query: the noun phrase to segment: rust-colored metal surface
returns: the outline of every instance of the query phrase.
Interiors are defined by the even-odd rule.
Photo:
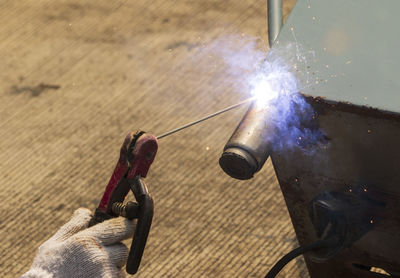
[[[355,189],[361,187],[361,195],[382,203],[383,207],[375,212],[375,218],[369,220],[373,228],[349,247],[344,249],[331,259],[321,262],[315,262],[312,258],[312,254],[304,255],[311,277],[376,277],[399,277],[400,269],[400,173],[399,169],[400,155],[400,115],[369,108],[342,103],[328,102],[320,98],[306,97],[307,101],[311,104],[316,112],[318,125],[329,141],[318,151],[311,151],[313,146],[303,147],[298,146],[292,149],[279,152],[272,152],[271,157],[300,245],[304,245],[318,239],[310,217],[310,203],[321,192],[339,192],[351,194],[356,194]]]

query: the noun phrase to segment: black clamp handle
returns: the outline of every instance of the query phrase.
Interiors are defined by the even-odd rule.
[[[143,179],[140,175],[133,179],[124,179],[120,181],[128,183],[130,188],[134,195],[137,202],[128,202],[124,205],[123,203],[117,202],[112,203],[111,210],[112,215],[105,213],[98,209],[95,211],[95,215],[92,219],[90,226],[97,224],[113,217],[122,216],[130,220],[137,219],[136,228],[133,237],[126,266],[127,273],[134,274],[138,271],[144,251],[151,226],[154,210],[154,203],[152,198]]]
[[[138,203],[137,209],[132,205],[133,211],[137,210],[137,223],[131,246],[126,266],[126,271],[130,274],[135,274],[138,270],[145,247],[150,230],[154,211],[154,204],[153,200],[148,191],[146,184],[140,176],[138,176],[134,179],[129,181],[130,187]],[[129,215],[129,208],[127,212]]]

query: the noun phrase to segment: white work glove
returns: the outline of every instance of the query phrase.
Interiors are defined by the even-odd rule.
[[[135,223],[122,217],[114,218],[88,228],[89,222],[92,216],[90,211],[86,209],[80,208],[74,212],[72,219],[58,230],[55,235],[41,245],[39,248],[30,270],[19,278],[52,278],[71,277],[76,278],[107,277],[126,277],[122,268],[126,262],[128,254],[128,248],[120,241],[132,237],[134,231]]]

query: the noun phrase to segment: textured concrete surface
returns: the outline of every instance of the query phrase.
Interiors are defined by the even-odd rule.
[[[68,220],[74,210],[81,206],[94,209],[101,196],[118,157],[119,149],[126,133],[131,130],[141,129],[158,134],[248,97],[243,85],[245,72],[232,69],[223,58],[246,48],[251,41],[256,49],[266,49],[266,1],[104,1],[4,1],[0,2],[0,70],[0,134],[0,263],[1,277],[15,277],[28,269],[38,246]],[[271,164],[267,163],[262,171],[251,181],[236,181],[224,174],[217,163],[224,145],[245,112],[244,107],[161,140],[158,154],[146,181],[156,203],[155,217],[147,247],[138,277],[263,277],[271,266],[283,255],[297,245],[292,225]],[[309,277],[302,258],[290,263],[278,277]],[[285,16],[289,12],[295,1],[285,1]]]

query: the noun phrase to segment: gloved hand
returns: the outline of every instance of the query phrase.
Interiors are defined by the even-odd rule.
[[[48,278],[71,277],[78,278],[83,277],[87,278],[96,277],[125,277],[124,272],[122,268],[126,262],[128,254],[128,248],[120,241],[132,237],[135,225],[132,221],[119,217],[108,220],[88,228],[89,222],[92,216],[90,211],[86,209],[80,208],[74,212],[72,219],[58,230],[55,235],[41,245],[39,248],[31,268],[28,272],[21,276],[21,278]]]

